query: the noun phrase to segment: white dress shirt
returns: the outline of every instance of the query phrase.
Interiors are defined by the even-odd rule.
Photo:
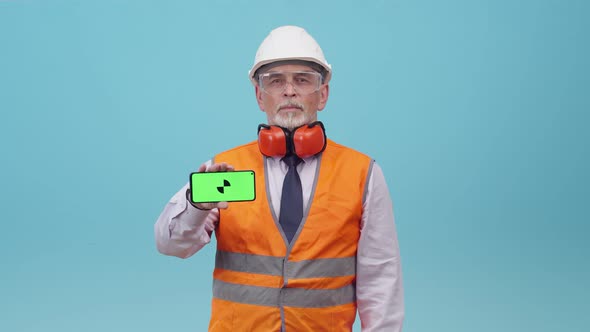
[[[359,315],[363,332],[401,332],[404,316],[404,304],[400,255],[394,219],[392,203],[384,176],[378,164],[374,163],[370,177],[362,213],[361,230],[357,255],[356,294]],[[188,183],[175,194],[164,208],[155,225],[155,235],[157,247],[161,253],[187,259],[210,242],[219,214],[218,209],[206,211],[196,209],[187,202],[185,194],[188,187]],[[289,167],[278,158],[267,158],[268,180],[268,190],[274,211],[279,216],[283,181]],[[308,206],[318,162],[318,158],[312,157],[304,160],[297,168],[302,183],[304,211]],[[207,161],[207,167],[211,166],[211,161]]]

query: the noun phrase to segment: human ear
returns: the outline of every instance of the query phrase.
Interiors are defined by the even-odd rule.
[[[329,85],[327,84],[325,84],[321,86],[319,91],[320,93],[320,99],[318,105],[318,111],[320,111],[324,109],[327,103],[327,102],[329,95]]]
[[[265,112],[264,109],[262,97],[262,91],[258,85],[255,85],[255,93],[257,102],[261,111]]]

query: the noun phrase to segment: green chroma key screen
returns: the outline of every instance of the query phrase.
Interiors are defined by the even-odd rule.
[[[193,203],[218,202],[225,201],[229,202],[242,201],[251,201],[255,199],[255,173],[251,170],[246,170],[242,171],[220,172],[195,172],[190,174],[191,199]]]

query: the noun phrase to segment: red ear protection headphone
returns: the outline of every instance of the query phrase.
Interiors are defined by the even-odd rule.
[[[301,158],[307,158],[315,155],[323,151],[326,147],[327,141],[324,127],[321,121],[317,121],[297,128],[292,131],[282,127],[276,126],[271,126],[264,124],[258,125],[258,145],[261,153],[266,156],[271,157],[282,157],[292,152]]]

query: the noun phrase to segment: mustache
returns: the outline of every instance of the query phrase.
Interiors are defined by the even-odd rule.
[[[293,107],[298,108],[303,111],[305,106],[297,102],[289,100],[288,100],[284,102],[283,102],[278,105],[277,104],[276,110],[277,112],[281,110],[282,108]]]

